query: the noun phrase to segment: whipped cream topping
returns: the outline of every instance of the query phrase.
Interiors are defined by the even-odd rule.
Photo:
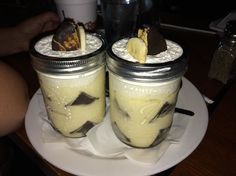
[[[182,47],[178,44],[172,41],[168,40],[166,40],[167,48],[167,50],[160,53],[156,55],[147,55],[146,62],[144,63],[162,63],[172,61],[179,58],[183,53],[183,51]],[[125,60],[133,62],[137,62],[137,60],[130,55],[127,50],[127,45],[128,39],[126,38],[127,39],[122,39],[118,41],[113,44],[112,49],[113,53],[119,57]]]
[[[97,50],[102,46],[102,42],[99,38],[94,35],[90,34],[86,34],[86,50],[84,51],[79,50],[71,51],[56,51],[52,50],[51,42],[52,42],[53,35],[47,36],[38,41],[35,45],[35,50],[41,54],[44,55],[54,57],[58,57],[62,58],[73,57],[81,56],[89,54]]]

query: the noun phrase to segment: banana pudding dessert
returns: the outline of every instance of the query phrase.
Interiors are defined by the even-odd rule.
[[[45,105],[49,119],[53,128],[62,134],[67,137],[82,137],[86,136],[87,131],[97,124],[103,121],[105,110],[105,44],[102,37],[94,33],[87,33],[84,29],[83,24],[76,24],[73,19],[65,19],[61,24],[54,34],[41,37],[32,43],[30,52],[32,60],[32,64],[38,75],[40,86],[44,99]]]
[[[113,129],[116,135],[121,141],[130,146],[138,148],[147,148],[155,146],[165,139],[171,127],[175,107],[180,87],[181,79],[186,70],[186,59],[184,56],[182,47],[178,44],[170,40],[166,40],[156,28],[152,26],[148,26],[138,30],[136,37],[122,39],[116,42],[109,48],[108,53],[107,64],[109,72],[110,104],[110,115]]]

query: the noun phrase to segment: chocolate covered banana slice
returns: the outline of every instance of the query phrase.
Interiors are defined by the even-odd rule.
[[[127,45],[127,49],[128,53],[141,63],[145,63],[147,54],[147,47],[145,43],[142,39],[135,37],[134,38],[130,38],[128,41]]]
[[[80,48],[80,43],[76,28],[76,24],[73,19],[67,18],[65,18],[63,22],[60,25],[53,36],[52,43],[52,49],[56,51],[67,51],[76,50]]]
[[[154,55],[159,54],[159,53],[164,51],[168,49],[167,48],[166,42],[164,38],[160,32],[158,31],[157,27],[153,26],[150,26],[146,27],[142,28],[144,29],[139,29],[138,32],[138,38],[144,39],[142,40],[146,43],[148,50],[148,55]]]
[[[65,18],[63,22],[60,25],[53,36],[52,43],[52,50],[59,51],[71,51],[81,49],[83,52],[86,48],[86,46],[85,31],[83,25],[77,24],[76,24],[74,20],[69,18]]]

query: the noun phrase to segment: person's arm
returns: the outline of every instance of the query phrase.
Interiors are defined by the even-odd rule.
[[[51,12],[47,12],[31,18],[25,21],[14,27],[0,28],[0,56],[3,56],[13,54],[24,51],[27,51],[29,47],[30,40],[37,35],[43,32],[44,32],[55,29],[59,23],[59,19],[57,15]]]

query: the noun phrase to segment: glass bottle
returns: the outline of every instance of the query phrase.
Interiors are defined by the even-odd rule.
[[[160,27],[160,19],[159,21],[160,13],[160,4],[161,6],[160,0],[139,0],[139,13],[137,23],[137,27],[142,27],[144,25],[154,25]]]
[[[236,20],[231,20],[229,21],[228,21],[224,30],[224,35],[221,40],[216,51],[215,50],[211,64],[210,70],[208,76],[215,79],[220,81],[225,84],[230,80],[234,79],[236,74],[235,72],[236,66],[235,55],[236,57]]]

